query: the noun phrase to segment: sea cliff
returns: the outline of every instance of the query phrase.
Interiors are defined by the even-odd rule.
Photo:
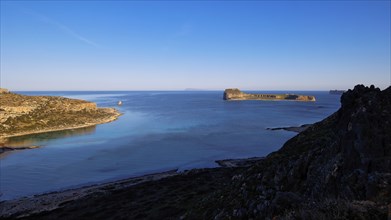
[[[121,113],[112,108],[98,108],[95,103],[82,100],[50,96],[28,96],[11,93],[2,88],[0,95],[0,143],[4,142],[7,137],[23,135],[28,134],[70,129],[85,127],[98,124],[105,123],[115,120]]]
[[[310,96],[291,94],[251,94],[245,93],[236,88],[232,89],[225,89],[223,99],[226,100],[282,100],[303,101],[316,101],[316,99],[314,96]]]

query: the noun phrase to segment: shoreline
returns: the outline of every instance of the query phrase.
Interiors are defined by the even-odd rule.
[[[63,205],[72,202],[95,195],[109,194],[115,191],[124,189],[144,183],[149,182],[155,182],[162,179],[175,176],[185,176],[191,173],[197,173],[207,171],[213,172],[215,170],[229,170],[237,168],[244,168],[253,165],[261,160],[265,159],[265,157],[252,157],[248,158],[216,160],[218,167],[212,168],[197,168],[180,172],[176,169],[169,170],[155,173],[146,174],[139,176],[132,177],[106,182],[97,183],[90,185],[80,186],[75,188],[71,188],[60,190],[49,191],[41,194],[37,194],[6,200],[0,201],[0,218],[14,218],[27,217],[31,215],[54,210],[59,208]]]
[[[119,190],[146,182],[156,181],[165,178],[182,174],[187,172],[179,173],[177,169],[149,174],[112,181],[104,183],[99,183],[75,188],[63,189],[65,190],[47,192],[42,194],[38,194],[7,200],[0,201],[0,218],[5,218],[10,217],[14,218],[25,217],[34,214],[53,210],[59,208],[64,204],[78,200],[94,194],[104,194],[114,190]]]
[[[281,127],[274,127],[266,128],[266,130],[276,131],[277,130],[282,130],[294,132],[299,133],[304,131],[311,127],[314,124],[302,124],[304,125],[297,126]]]

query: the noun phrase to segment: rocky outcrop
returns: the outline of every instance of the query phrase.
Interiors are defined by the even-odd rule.
[[[5,93],[0,96],[0,143],[5,141],[4,138],[7,137],[26,134],[68,129],[75,128],[84,127],[107,122],[114,120],[121,114],[114,109],[108,108],[97,108],[96,104],[88,101],[50,96],[28,96],[10,93]]]
[[[303,101],[316,101],[316,99],[314,96],[310,96],[291,94],[250,94],[242,92],[238,89],[236,88],[234,89],[226,89],[224,92],[223,99],[226,100],[282,100]]]
[[[6,94],[10,93],[7,89],[1,88],[0,89],[0,94]]]
[[[236,88],[231,88],[233,89],[225,89],[223,97],[224,100],[241,99],[243,99],[245,97],[245,93],[241,92],[240,90]]]

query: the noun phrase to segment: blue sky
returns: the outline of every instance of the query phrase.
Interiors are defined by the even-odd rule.
[[[222,89],[230,87],[260,90],[320,90],[352,88],[356,84],[373,84],[383,89],[390,85],[390,1],[246,1],[217,1],[213,2],[199,1],[182,2],[176,1],[159,2],[123,1],[1,1],[1,86],[14,90],[179,90],[187,88],[208,89]]]

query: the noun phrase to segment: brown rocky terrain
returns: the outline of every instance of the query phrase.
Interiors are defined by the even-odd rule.
[[[0,94],[0,143],[4,142],[7,137],[29,134],[83,127],[109,122],[115,120],[120,114],[118,111],[112,108],[98,108],[95,103],[81,100],[50,96],[28,96],[11,93],[5,91]]]
[[[391,87],[382,91],[376,88],[359,85],[341,96],[341,107],[338,111],[322,121],[314,124],[285,143],[281,149],[263,158],[252,158],[249,163],[238,162],[246,167],[230,167],[236,161],[222,161],[227,168],[205,169],[195,170],[155,181],[146,182],[128,187],[118,188],[105,186],[106,190],[90,194],[82,198],[64,202],[55,209],[32,214],[28,212],[21,212],[8,215],[6,211],[0,211],[0,216],[11,218],[23,215],[28,219],[204,219],[386,219],[391,217]],[[10,202],[2,202],[0,207],[7,207]]]
[[[226,100],[281,100],[302,101],[316,101],[316,98],[313,96],[298,95],[292,94],[250,94],[242,92],[238,89],[237,88],[233,89],[225,89],[223,99]]]
[[[0,89],[0,94],[6,94],[10,93],[7,89],[1,88]]]

